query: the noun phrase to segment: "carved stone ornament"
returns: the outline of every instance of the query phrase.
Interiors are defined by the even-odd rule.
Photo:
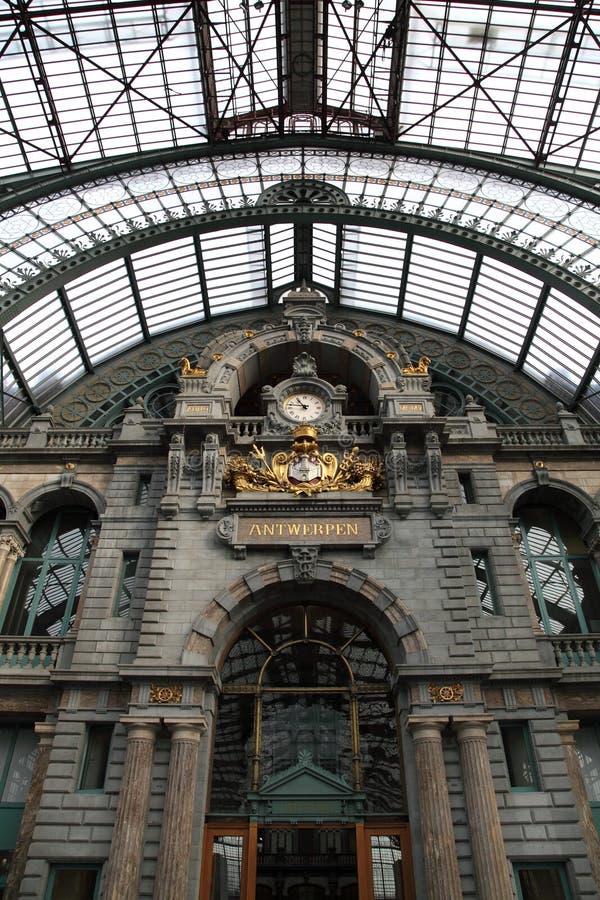
[[[233,516],[226,516],[219,520],[217,527],[217,534],[220,539],[226,542],[231,542],[234,532],[234,520]]]
[[[383,464],[378,457],[368,461],[360,458],[357,446],[345,452],[341,460],[332,452],[320,453],[317,441],[317,428],[307,425],[300,425],[292,431],[294,438],[290,452],[280,451],[273,454],[269,464],[264,448],[254,445],[249,457],[230,455],[225,474],[226,483],[232,484],[237,491],[258,491],[283,492],[309,496],[319,492],[332,491],[371,491],[383,482]]]
[[[391,524],[383,515],[374,515],[373,520],[373,533],[375,538],[380,542],[388,540],[391,535]]]
[[[12,534],[2,534],[0,537],[0,550],[6,551],[8,557],[15,560],[21,558],[25,555],[25,551],[23,547]]]
[[[430,698],[433,703],[461,702],[464,694],[464,688],[462,684],[458,683],[451,685],[439,685],[429,684],[429,690]]]
[[[169,686],[159,685],[150,685],[149,702],[153,704],[182,704],[183,689],[181,685],[173,685]]]
[[[317,368],[316,359],[308,353],[304,352],[294,358],[292,366],[292,372],[293,376],[316,377],[317,373]]]
[[[315,546],[293,546],[289,548],[294,565],[294,578],[298,583],[309,584],[313,583],[315,579],[318,559],[319,548]]]

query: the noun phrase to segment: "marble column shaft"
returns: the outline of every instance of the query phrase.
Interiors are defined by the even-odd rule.
[[[126,754],[116,817],[107,868],[106,882],[103,895],[104,900],[137,900],[139,879],[151,778],[155,739],[160,725],[153,723],[124,722],[128,730]]]
[[[172,725],[171,750],[155,882],[154,900],[171,900],[175,897],[184,899],[187,895],[189,867],[191,847],[198,754],[201,735],[205,728],[205,721],[201,723],[176,723]]]
[[[39,740],[32,777],[20,825],[16,844],[11,863],[3,896],[4,900],[18,900],[20,886],[24,873],[44,783],[47,772],[55,729],[55,725],[48,723],[36,723],[35,730],[39,736]]]
[[[441,732],[448,720],[444,718],[423,718],[414,716],[408,719],[408,726],[413,738],[420,809],[425,871],[428,890],[428,900],[461,900],[462,894],[443,752]]]
[[[585,842],[590,862],[591,869],[600,897],[600,840],[591,811],[575,742],[575,734],[579,727],[579,723],[576,719],[558,723],[558,729],[565,756],[566,765],[570,780],[572,790],[580,816],[584,842]]]
[[[463,778],[465,798],[478,900],[515,900],[504,843],[489,759],[486,733],[491,716],[479,717],[459,717],[453,720],[458,741]]]

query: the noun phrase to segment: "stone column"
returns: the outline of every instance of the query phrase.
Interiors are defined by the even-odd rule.
[[[24,556],[24,549],[21,544],[12,533],[4,533],[0,535],[0,603],[4,601],[7,588],[17,560]]]
[[[429,900],[461,900],[462,894],[442,746],[441,732],[449,720],[443,717],[415,717],[409,717],[408,726],[413,738],[416,765],[425,869]]]
[[[155,739],[160,727],[158,723],[140,722],[129,718],[122,720],[128,730],[126,755],[116,816],[107,868],[103,900],[137,900],[140,869],[142,856],[145,825],[150,787]]]
[[[35,723],[35,731],[39,736],[39,740],[31,782],[21,821],[16,844],[11,863],[3,896],[4,900],[18,900],[20,886],[24,873],[36,818],[42,794],[44,782],[48,767],[55,728],[55,724],[41,723]]]
[[[189,867],[192,836],[198,754],[201,735],[206,729],[206,720],[202,718],[170,724],[171,734],[171,752],[155,880],[154,900],[169,900],[187,897]]]
[[[600,895],[600,838],[596,829],[589,803],[585,784],[577,752],[575,741],[575,734],[579,727],[579,723],[576,719],[558,723],[558,730],[563,747],[567,769],[569,776],[572,790],[580,816],[583,836],[589,858],[592,874]]]
[[[478,900],[515,900],[504,843],[489,759],[486,732],[492,716],[483,715],[476,717],[457,717],[452,720],[457,735],[464,785],[464,791],[471,842],[474,869]]]

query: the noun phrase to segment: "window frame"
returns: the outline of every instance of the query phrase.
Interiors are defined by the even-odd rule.
[[[489,550],[485,548],[470,548],[471,563],[475,584],[475,592],[478,599],[479,609],[482,616],[496,616],[501,615],[500,605],[496,588],[496,582],[493,573],[493,569]],[[479,586],[482,582],[478,575],[478,568],[483,569],[486,579],[485,583],[486,591],[481,591]],[[489,596],[490,610],[485,608],[484,603],[486,595]]]
[[[506,770],[511,792],[516,793],[528,793],[539,792],[541,789],[540,772],[536,756],[529,722],[508,720],[498,722]],[[510,757],[504,735],[511,728],[519,731],[523,740],[523,746],[532,776],[532,786],[513,784],[513,777],[511,773],[515,768],[510,761]]]
[[[131,610],[131,604],[135,588],[135,582],[140,556],[140,551],[123,551],[120,564],[117,584],[114,596],[113,612],[113,616],[117,618],[129,618]],[[121,597],[123,593],[126,579],[132,578],[132,586],[128,604],[124,611],[121,610]],[[133,563],[133,570],[128,576],[127,568],[130,563]]]
[[[56,862],[50,864],[50,870],[44,896],[44,900],[53,900],[53,895],[56,879],[59,872],[66,871],[96,871],[96,877],[93,896],[90,900],[99,900],[100,892],[102,863],[70,863]]]
[[[478,503],[473,476],[472,472],[469,470],[457,470],[457,475],[461,505],[472,505]]]
[[[593,555],[581,553],[569,553],[563,537],[555,509],[551,506],[546,506],[552,522],[553,529],[552,536],[559,547],[559,553],[534,553],[529,545],[528,530],[522,514],[529,508],[526,506],[518,512],[519,529],[521,536],[520,549],[528,583],[532,588],[533,602],[544,633],[550,637],[557,637],[570,634],[593,634],[588,625],[579,597],[576,583],[571,570],[571,563],[577,560],[584,560],[589,563],[597,588],[600,593],[600,568]],[[552,627],[552,619],[547,604],[543,586],[538,569],[540,563],[559,565],[569,589],[569,594],[579,628],[579,632],[567,631],[555,631]],[[531,508],[541,508],[538,504],[533,504]]]
[[[63,638],[70,630],[72,616],[76,615],[79,602],[83,594],[91,553],[91,541],[95,532],[93,512],[83,507],[61,507],[54,511],[54,520],[45,546],[40,556],[29,555],[27,551],[14,567],[0,613],[0,634],[10,634],[4,630],[6,621],[14,615],[13,604],[17,603],[18,596],[24,602],[29,585],[37,578],[37,582],[29,610],[24,625],[16,636],[25,637],[36,637],[41,640]],[[49,633],[38,634],[33,631],[50,570],[55,566],[60,564],[72,566],[73,572],[68,591],[68,597],[61,619],[60,633],[54,636]],[[87,521],[78,555],[73,557],[53,555],[52,551],[61,527],[63,515],[81,511],[87,514]],[[22,569],[28,563],[39,563],[39,568],[30,580],[24,581],[17,596],[16,591]],[[31,539],[27,549],[31,549]],[[42,516],[35,524],[41,521]]]
[[[521,860],[517,861],[513,861],[514,878],[517,892],[517,900],[523,900],[522,886],[520,876],[520,872],[527,870],[556,870],[559,874],[560,880],[564,895],[563,900],[573,900],[573,895],[565,862],[561,861],[534,861]]]
[[[90,794],[101,794],[105,792],[106,781],[111,754],[114,736],[114,723],[109,723],[91,722],[86,727],[85,740],[78,780],[77,793]],[[91,756],[92,746],[92,736],[94,733],[99,734],[101,731],[105,733],[110,732],[103,769],[102,785],[97,787],[84,787],[83,784],[88,774]]]

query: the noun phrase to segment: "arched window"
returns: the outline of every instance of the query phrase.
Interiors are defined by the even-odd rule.
[[[600,574],[596,562],[591,558],[583,541],[577,524],[568,514],[550,506],[539,505],[525,507],[518,511],[522,538],[521,549],[527,577],[535,604],[541,627],[546,634],[570,634],[600,632]]]
[[[64,636],[73,624],[88,564],[93,529],[90,510],[74,507],[50,512],[41,517],[32,529],[31,541],[24,557],[17,563],[2,614],[2,634],[56,637]]]
[[[232,647],[222,669],[223,694],[220,703],[216,735],[210,808],[215,813],[245,813],[249,808],[248,792],[258,791],[265,781],[307,759],[365,795],[365,813],[402,813],[404,806],[395,715],[389,699],[388,670],[386,660],[364,627],[348,615],[329,608],[298,605],[273,614],[246,628]]]

